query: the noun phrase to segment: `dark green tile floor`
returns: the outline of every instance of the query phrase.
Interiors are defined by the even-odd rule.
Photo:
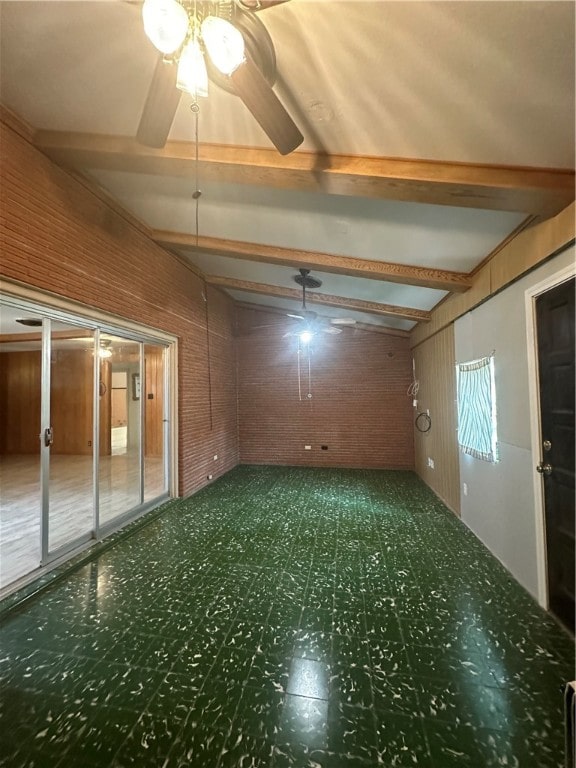
[[[163,513],[5,616],[1,629],[0,764],[10,766],[202,768],[308,766],[362,768],[368,766],[434,768],[504,766],[526,768],[560,768],[563,764],[562,684],[574,676],[574,643],[532,600],[462,524],[409,472],[240,467],[189,500],[170,502]]]

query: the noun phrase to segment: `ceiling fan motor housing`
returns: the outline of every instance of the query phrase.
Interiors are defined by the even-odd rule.
[[[322,281],[316,278],[309,275],[309,270],[301,269],[299,275],[294,276],[294,281],[299,285],[308,289],[310,288],[314,289],[318,288],[322,285]]]

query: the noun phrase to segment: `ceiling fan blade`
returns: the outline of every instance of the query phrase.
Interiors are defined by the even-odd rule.
[[[332,326],[327,326],[329,327],[322,328],[323,332],[330,334],[338,334],[342,333],[342,329]]]
[[[303,320],[305,319],[305,317],[301,315],[289,313],[288,312],[286,316],[294,319]]]
[[[245,329],[245,333],[250,333],[266,329],[273,328],[277,330],[281,329],[281,323],[270,323],[272,324],[259,325],[255,326],[251,326]]]
[[[334,318],[329,321],[333,325],[352,325],[356,324],[356,320],[351,318]]]
[[[237,93],[276,148],[283,155],[289,154],[303,142],[303,136],[282,104],[260,71],[250,59],[246,59],[230,76]]]
[[[182,93],[176,86],[177,74],[177,66],[165,61],[162,55],[159,55],[140,121],[136,137],[139,143],[154,148],[162,148],[166,143]]]

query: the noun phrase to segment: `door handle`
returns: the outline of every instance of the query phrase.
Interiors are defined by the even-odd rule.
[[[544,463],[540,462],[537,466],[536,469],[539,474],[547,475],[547,476],[551,474],[553,470],[553,469],[552,465],[548,463]]]
[[[52,427],[49,427],[44,430],[43,440],[44,438],[44,444],[47,448],[53,444],[53,431]]]

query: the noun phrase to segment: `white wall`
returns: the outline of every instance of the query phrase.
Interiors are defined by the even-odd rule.
[[[492,464],[460,453],[461,518],[526,589],[537,599],[543,602],[538,576],[538,559],[542,545],[542,537],[537,528],[541,521],[535,496],[534,472],[540,457],[532,454],[528,350],[525,303],[525,294],[532,287],[574,263],[575,251],[574,245],[455,322],[455,339],[456,361],[463,362],[485,356],[495,350],[495,372],[498,430],[499,462]],[[463,493],[464,483],[469,491],[466,497]]]

